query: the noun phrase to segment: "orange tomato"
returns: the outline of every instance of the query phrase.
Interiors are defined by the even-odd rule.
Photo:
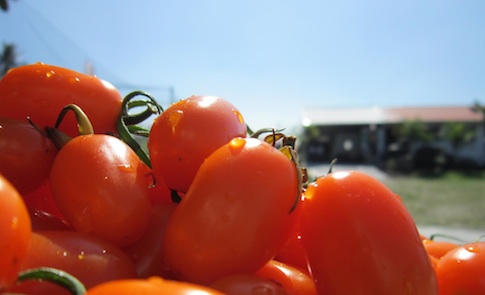
[[[238,273],[251,273],[260,268],[278,253],[288,240],[294,230],[298,216],[298,210],[293,210],[300,200],[301,190],[299,183],[299,174],[293,162],[272,145],[254,138],[235,138],[212,153],[202,164],[187,194],[174,212],[166,230],[163,248],[163,257],[181,280],[204,284],[208,284],[221,276]]]
[[[109,83],[94,76],[89,76],[73,70],[42,63],[36,63],[12,68],[0,81],[0,117],[11,118],[22,120],[30,117],[34,123],[42,128],[55,125],[59,113],[67,104],[76,104],[83,109],[91,121],[96,133],[116,133],[116,123],[121,113],[121,107],[122,97],[118,90]],[[77,125],[74,116],[67,115],[59,129],[72,137],[78,134]]]
[[[197,285],[184,282],[165,280],[158,277],[152,277],[147,279],[116,280],[98,285],[89,289],[85,295],[136,295],[134,294],[153,295],[167,294],[176,295],[222,295],[222,293],[204,286]]]
[[[20,271],[22,263],[25,261],[27,254],[31,232],[31,223],[28,211],[19,193],[9,181],[0,174],[0,265],[0,290],[10,285],[16,281],[18,272]]]

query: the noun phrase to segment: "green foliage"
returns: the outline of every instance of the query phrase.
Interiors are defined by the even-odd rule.
[[[458,146],[470,142],[475,138],[476,132],[472,125],[460,122],[449,122],[445,124],[440,132],[440,137],[451,142],[454,146]]]
[[[411,143],[416,142],[428,142],[433,141],[434,137],[433,133],[429,131],[427,124],[418,119],[413,120],[406,120],[401,123],[395,130],[396,134],[395,134],[399,141]]]

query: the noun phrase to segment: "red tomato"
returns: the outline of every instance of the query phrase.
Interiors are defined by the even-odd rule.
[[[293,162],[273,146],[254,138],[235,138],[210,155],[201,166],[187,194],[174,212],[166,230],[163,256],[167,263],[182,280],[198,283],[207,284],[222,276],[237,273],[251,273],[260,268],[280,251],[289,238],[296,224],[298,210],[291,210],[300,199],[299,174]]]
[[[26,258],[28,248],[28,244],[31,233],[31,224],[28,211],[21,197],[18,192],[10,182],[0,174],[0,264],[0,291],[7,286],[15,282],[17,278],[17,275],[21,268],[21,265]]]
[[[33,127],[26,119],[20,120],[4,118],[0,118],[0,173],[4,175],[15,187],[21,195],[23,195],[40,187],[48,179],[51,166],[57,153],[57,149],[51,140],[38,130]]]
[[[279,261],[292,266],[298,268],[303,271],[308,273],[308,268],[306,255],[302,245],[300,232],[298,226],[287,243],[280,252],[276,255],[275,260]]]
[[[307,255],[310,268],[319,292],[325,294],[437,294],[436,278],[428,255],[425,250],[413,219],[408,211],[392,191],[379,181],[361,172],[343,171],[330,173],[308,186],[302,206],[300,225],[303,246]]]
[[[255,273],[255,275],[276,282],[286,290],[289,294],[296,295],[318,295],[315,284],[312,278],[307,274],[296,268],[291,266],[275,260],[271,260]]]
[[[287,292],[283,287],[276,282],[265,278],[259,277],[253,274],[234,274],[220,277],[210,285],[210,287],[221,292],[225,294],[250,295],[264,294],[279,295],[291,295],[291,293]]]
[[[240,112],[230,103],[222,98],[211,96],[191,96],[172,105],[164,111],[156,119],[151,128],[148,140],[148,147],[155,178],[163,180],[170,189],[183,192],[187,191],[204,159],[215,150],[228,142],[234,137],[246,137],[246,125]]]
[[[36,63],[11,69],[0,81],[0,117],[13,118],[24,120],[29,116],[35,124],[42,128],[46,126],[54,126],[59,113],[63,107],[69,104],[76,104],[84,110],[91,121],[96,133],[116,132],[116,123],[120,115],[122,98],[120,92],[110,84],[96,77],[87,75],[68,69],[40,63]],[[78,132],[75,118],[71,114],[65,118],[59,129],[71,136],[76,136]]]
[[[156,277],[152,277],[147,279],[117,280],[101,284],[90,289],[88,291],[85,295],[132,295],[136,294],[151,295],[169,294],[178,295],[222,295],[222,293],[207,287],[191,284],[184,282],[166,280]]]
[[[53,195],[61,212],[76,231],[92,234],[105,239],[119,246],[126,246],[135,242],[144,232],[148,226],[151,208],[148,192],[146,172],[147,168],[129,146],[117,138],[109,135],[96,134],[75,137],[62,147],[57,156],[52,167],[50,179]]]
[[[87,234],[70,231],[43,231],[32,233],[29,245],[29,250],[26,259],[22,266],[22,270],[30,269],[40,267],[52,267],[65,271],[78,279],[88,288],[104,282],[119,279],[136,278],[136,272],[131,260],[121,249],[103,240]],[[70,294],[61,287],[53,284],[34,281],[29,281],[7,290],[12,293],[15,292],[33,295],[38,294]]]
[[[438,280],[439,295],[463,294],[472,295],[485,294],[485,278],[484,274],[485,264],[485,242],[478,242],[474,243],[470,243],[459,246],[442,256],[436,267],[436,272]]]
[[[459,246],[458,244],[452,242],[444,241],[437,241],[425,239],[424,241],[423,239],[423,244],[428,254],[437,258],[440,258],[445,254],[451,250]]]
[[[163,264],[161,256],[161,249],[164,242],[164,234],[169,220],[178,204],[171,202],[167,203],[160,203],[153,206],[149,225],[143,236],[141,236],[134,244],[122,249],[133,259],[139,278],[147,278],[153,276],[159,276],[165,278],[169,278],[173,277],[168,267]]]

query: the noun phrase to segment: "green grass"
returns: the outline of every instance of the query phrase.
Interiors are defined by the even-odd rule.
[[[448,172],[438,177],[408,176],[393,176],[383,182],[400,196],[418,225],[436,225],[450,227],[463,227],[473,229],[485,229],[485,174],[481,173],[470,175],[465,175],[455,172]]]

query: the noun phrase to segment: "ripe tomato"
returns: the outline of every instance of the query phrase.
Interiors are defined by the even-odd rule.
[[[120,115],[122,98],[120,92],[110,84],[96,77],[87,75],[65,68],[39,63],[35,63],[11,69],[0,81],[0,117],[14,118],[24,120],[29,117],[42,128],[46,126],[54,126],[59,113],[64,106],[73,103],[80,106],[86,113],[91,121],[96,133],[116,132],[116,123]],[[71,115],[66,117],[59,129],[72,137],[78,134],[75,118]]]
[[[296,165],[276,148],[267,143],[254,138],[235,138],[212,153],[201,166],[187,194],[174,212],[166,230],[163,256],[167,263],[182,280],[198,283],[207,284],[222,276],[237,273],[250,273],[256,271],[277,254],[288,240],[296,224],[298,210],[291,210],[300,199],[301,191]]]
[[[300,232],[298,226],[287,243],[280,252],[276,255],[275,260],[279,261],[286,264],[299,268],[300,270],[308,273],[308,268],[306,255],[302,245]]]
[[[91,235],[72,231],[41,231],[32,233],[29,245],[29,249],[21,270],[25,270],[40,267],[51,267],[65,271],[80,280],[87,289],[98,284],[112,280],[134,278],[136,277],[136,272],[131,260],[121,249],[102,239],[97,238]],[[53,284],[34,281],[29,281],[13,287],[8,290],[11,294],[15,292],[33,295],[38,294],[70,294],[61,287]]]
[[[151,295],[167,294],[180,295],[190,295],[194,294],[201,295],[222,295],[222,293],[207,287],[197,285],[183,282],[167,280],[157,277],[153,277],[146,279],[116,280],[98,285],[88,290],[85,295],[132,295],[136,294]]]
[[[105,239],[119,246],[126,246],[136,241],[144,232],[148,226],[150,216],[151,206],[148,194],[148,182],[145,174],[148,169],[129,146],[117,138],[109,135],[96,134],[78,136],[74,138],[61,148],[53,164],[50,177],[51,188],[55,199],[61,212],[75,230],[92,234]]]
[[[57,149],[51,140],[29,123],[25,117],[21,120],[4,118],[0,118],[0,173],[4,175],[15,187],[21,195],[23,195],[38,188],[48,179],[51,166],[57,153]]]
[[[485,242],[476,242],[474,243],[470,243],[459,246],[442,256],[436,267],[436,272],[438,280],[439,294],[441,295],[456,294],[485,294],[485,279],[484,275],[485,263]]]
[[[255,273],[255,275],[276,282],[286,290],[289,294],[296,295],[318,295],[315,284],[312,278],[307,274],[296,268],[284,263],[275,260],[271,260]]]
[[[10,182],[0,174],[0,264],[0,290],[16,281],[18,272],[20,271],[22,264],[26,258],[28,248],[28,244],[31,233],[31,224],[28,211],[21,197],[18,192]]]
[[[225,294],[250,295],[260,294],[283,295],[294,295],[288,292],[280,285],[276,282],[265,278],[259,277],[253,274],[233,274],[219,278],[212,283],[210,287],[221,292]]]
[[[218,148],[228,142],[234,137],[246,137],[246,125],[240,112],[229,102],[221,98],[213,96],[191,96],[172,105],[160,114],[155,120],[151,128],[148,140],[148,147],[155,178],[163,180],[170,189],[186,193],[193,180],[197,171],[205,158]]]
[[[318,290],[322,294],[437,294],[436,278],[427,253],[424,248],[415,224],[410,214],[396,195],[381,182],[364,173],[351,171],[344,171],[331,173],[318,179],[307,187],[301,213],[300,230],[303,246],[307,255],[310,268]]]
[[[164,242],[164,233],[170,218],[178,204],[171,202],[167,203],[159,203],[154,205],[151,213],[149,225],[143,236],[142,236],[133,244],[122,249],[133,259],[139,278],[147,278],[153,276],[158,276],[166,278],[171,278],[172,276],[168,267],[164,265],[161,256],[161,249]]]
[[[451,250],[459,246],[457,243],[455,243],[447,241],[437,241],[426,239],[422,241],[425,248],[429,255],[433,256],[439,259],[440,258],[445,254]]]

